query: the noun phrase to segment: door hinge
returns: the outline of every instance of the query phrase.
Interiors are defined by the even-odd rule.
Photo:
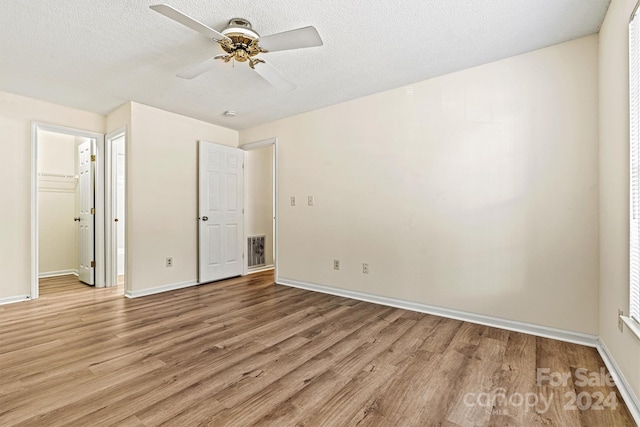
[[[91,208],[91,214],[94,215],[95,215],[96,211],[95,208]]]
[[[95,267],[95,261],[91,261],[90,265],[92,269],[93,268]]]
[[[95,163],[96,159],[96,155],[91,155],[91,161],[94,161]]]
[[[242,255],[242,259],[246,258],[245,257],[244,252]]]
[[[242,212],[243,215],[245,212],[243,207]]]

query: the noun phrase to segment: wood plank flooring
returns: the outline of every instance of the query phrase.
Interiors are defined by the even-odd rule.
[[[43,278],[39,280],[39,297],[58,296],[62,294],[70,294],[82,292],[91,294],[95,288],[85,284],[78,279],[77,276],[71,275],[64,275],[55,277]]]
[[[595,349],[458,321],[273,284],[273,272],[264,272],[244,277],[136,299],[124,299],[122,287],[101,289],[80,285],[73,276],[42,280],[40,300],[0,306],[0,426],[159,426],[449,426],[635,426],[617,390],[605,384],[582,384],[585,373],[599,373],[604,364]],[[538,378],[537,368],[548,368],[547,378]]]

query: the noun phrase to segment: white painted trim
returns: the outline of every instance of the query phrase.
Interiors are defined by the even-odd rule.
[[[105,144],[104,135],[100,134],[96,139],[95,185],[94,205],[95,209],[95,222],[94,257],[96,262],[94,274],[94,281],[96,289],[105,287],[106,260],[105,253],[105,180]]]
[[[597,336],[583,333],[565,330],[529,323],[489,316],[414,302],[332,287],[304,282],[286,278],[276,277],[276,283],[280,284],[339,296],[423,313],[504,329],[552,339],[593,347],[597,347],[598,343]]]
[[[30,299],[36,299],[39,297],[38,274],[39,257],[38,256],[38,192],[38,188],[37,148],[38,144],[37,133],[38,129],[44,129],[41,124],[32,121],[31,126],[31,207],[31,227],[30,240],[31,250]]]
[[[96,147],[98,150],[98,164],[101,160],[99,151],[104,149],[104,135],[99,133],[62,126],[32,121],[31,124],[31,232],[30,236],[31,252],[30,299],[37,299],[39,295],[38,281],[39,277],[38,266],[39,259],[38,254],[38,191],[37,187],[38,179],[37,175],[38,143],[37,135],[38,131],[46,131],[60,133],[80,137],[92,138],[96,140]],[[102,261],[97,257],[100,255],[99,246],[103,243],[99,240],[96,244],[96,261],[98,264],[96,270],[96,286],[99,283],[104,283],[104,271],[101,280],[98,276],[101,268],[104,268],[103,257]],[[97,166],[96,181],[97,186],[96,199],[100,193],[99,188],[101,184],[98,172],[102,169]],[[99,226],[96,232],[96,238],[103,238],[104,229],[100,233]],[[97,224],[101,213],[98,214],[100,206],[97,202],[96,207],[97,212],[96,219]]]
[[[637,339],[640,339],[640,325],[631,318],[626,316],[621,316],[622,321],[626,324],[628,328]]]
[[[155,294],[167,292],[180,289],[198,285],[201,284],[196,281],[190,281],[179,283],[166,285],[154,288],[147,289],[138,291],[131,291],[127,290],[124,295],[128,298],[136,298]]]
[[[0,299],[0,305],[2,305],[14,303],[27,301],[31,299],[29,295],[18,295],[9,297],[1,298]]]
[[[62,276],[67,275],[73,275],[78,276],[78,270],[76,269],[66,269],[68,270],[64,270],[45,272],[41,272],[38,274],[39,278],[45,278]]]
[[[247,143],[239,145],[238,148],[247,151],[253,150],[274,145],[277,139],[277,138],[273,137],[271,138],[270,138],[254,142]]]
[[[614,359],[611,355],[606,345],[602,339],[598,337],[598,344],[597,349],[618,389],[629,411],[637,424],[640,425],[640,401],[619,368]]]
[[[278,277],[279,254],[278,246],[279,248],[279,211],[278,207],[279,193],[279,150],[278,137],[274,138],[274,148],[273,152],[274,160],[274,200],[273,204],[274,214],[274,255],[273,253],[274,261],[274,273],[275,277]]]
[[[273,264],[270,265],[267,265],[248,269],[247,273],[245,274],[251,274],[266,271],[275,269]]]

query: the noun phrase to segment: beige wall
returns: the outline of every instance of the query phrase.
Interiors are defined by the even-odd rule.
[[[76,179],[48,175],[76,176],[76,138],[73,136],[44,131],[40,131],[38,137],[38,173],[43,175],[38,178],[38,222],[39,254],[38,258],[39,266],[38,270],[40,275],[77,270],[78,259],[77,248],[77,223],[72,220],[76,213]]]
[[[593,334],[597,334],[598,250],[598,125],[597,36],[591,36],[501,61],[348,102],[242,131],[241,144],[275,136],[279,138],[279,273],[281,277]],[[289,205],[291,195],[305,202],[308,195],[315,196],[315,207]],[[341,271],[333,270],[332,259],[341,259]],[[362,275],[362,262],[369,263],[370,274]]]
[[[135,293],[159,287],[197,281],[197,140],[205,140],[234,147],[238,146],[238,132],[190,118],[133,102],[130,106],[131,115],[130,138],[126,143],[127,175],[127,267],[126,282],[127,290]],[[165,259],[168,255],[174,257],[174,266],[170,268],[165,267]]]
[[[0,144],[2,148],[0,159],[0,180],[3,184],[0,188],[0,244],[0,276],[2,280],[0,284],[0,300],[30,294],[30,266],[31,250],[30,246],[31,190],[31,120],[97,132],[104,132],[104,116],[53,104],[0,91]]]
[[[106,132],[109,133],[113,132],[118,131],[123,128],[127,128],[127,132],[130,132],[131,122],[131,102],[127,102],[110,113],[106,117]]]
[[[46,131],[39,131],[38,136],[38,173],[47,173],[67,175],[75,175],[76,171],[75,161],[76,151],[76,137],[69,135]]]
[[[266,265],[273,265],[273,175],[273,146],[270,146],[244,152],[245,170],[245,188],[247,236],[260,235],[265,235],[265,255]]]
[[[629,146],[628,47],[628,23],[636,0],[613,0],[600,31],[599,65],[600,81],[599,93],[600,119],[600,259],[599,328],[600,336],[635,392],[636,396],[640,396],[640,342],[630,331],[620,332],[617,328],[617,318],[618,308],[628,314],[629,304]]]
[[[30,235],[31,121],[35,121],[102,133],[127,127],[128,184],[127,205],[127,238],[129,243],[127,286],[129,291],[141,291],[166,285],[195,281],[197,277],[197,140],[203,139],[231,146],[238,146],[238,132],[136,103],[127,103],[106,117],[37,100],[0,92],[0,139],[5,153],[0,158],[0,181],[6,183],[1,191],[3,202],[0,207],[0,223],[2,238],[0,242],[0,255],[5,260],[0,266],[0,275],[4,278],[0,287],[0,300],[30,294]],[[175,265],[169,270],[164,265],[165,256],[173,256]]]

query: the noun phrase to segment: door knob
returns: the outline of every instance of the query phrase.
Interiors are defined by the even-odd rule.
[[[119,220],[120,219],[116,218],[115,217],[114,222],[119,222]]]
[[[203,216],[202,219],[204,221],[208,221],[208,217],[207,216]]]
[[[82,219],[79,217],[74,217],[74,221],[79,221]]]

